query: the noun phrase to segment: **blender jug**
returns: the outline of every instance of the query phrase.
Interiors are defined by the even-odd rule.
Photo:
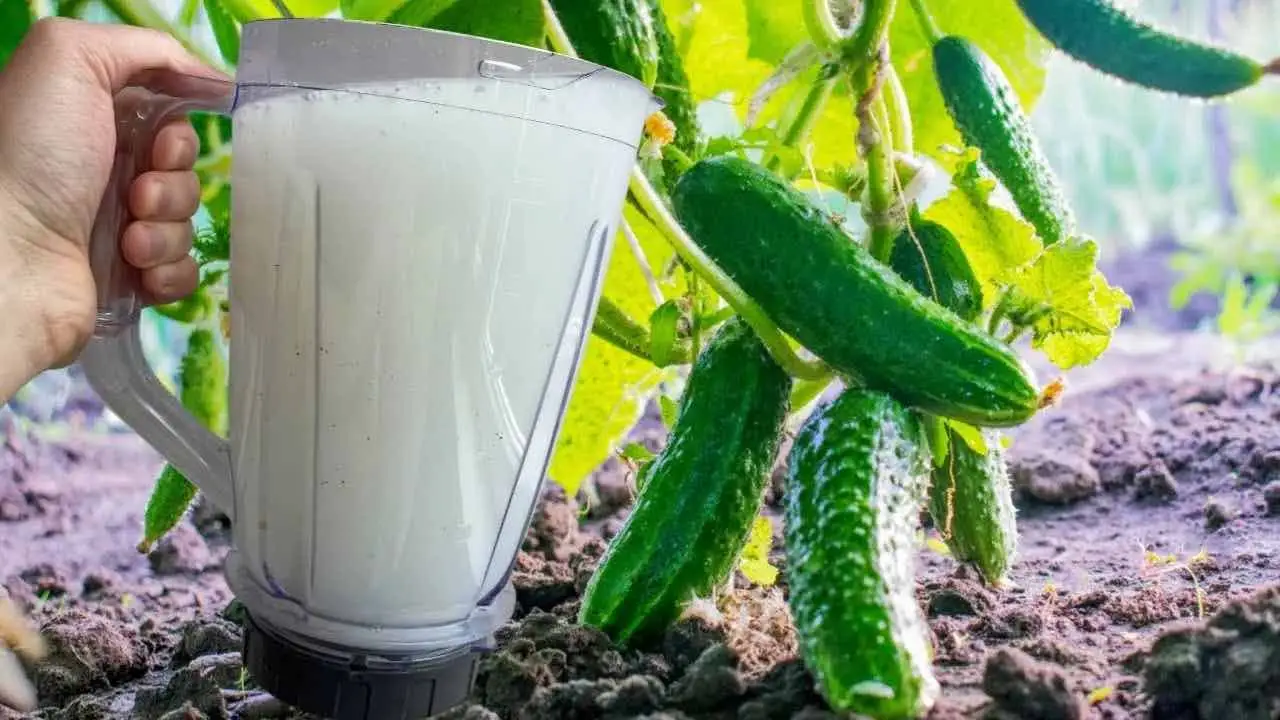
[[[233,544],[223,572],[248,613],[244,650],[247,667],[261,687],[300,709],[339,719],[423,717],[465,700],[478,658],[514,609],[509,574],[532,513],[592,318],[645,119],[661,105],[639,80],[600,66],[536,49],[440,31],[333,19],[281,19],[245,24],[235,82],[168,76],[146,91],[131,87],[118,118],[119,153],[90,247],[99,300],[98,330],[80,360],[104,402],[233,519]],[[138,337],[139,302],[118,249],[126,212],[122,194],[145,165],[156,129],[165,120],[196,109],[230,113],[233,124],[230,291],[230,423],[225,441],[202,427],[158,381],[146,364]]]

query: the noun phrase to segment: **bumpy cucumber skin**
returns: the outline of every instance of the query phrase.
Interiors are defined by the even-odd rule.
[[[943,465],[932,470],[929,513],[956,561],[972,564],[989,584],[996,585],[1003,583],[1017,553],[1016,511],[1000,432],[988,430],[983,433],[987,453],[978,453],[948,427],[948,453]]]
[[[657,78],[659,58],[657,37],[648,0],[552,0],[551,4],[578,57],[628,74],[643,82],[648,88],[653,88]]]
[[[1044,244],[1054,244],[1075,231],[1074,215],[1044,154],[1016,94],[1002,69],[975,44],[962,37],[948,35],[935,43],[932,53],[937,82],[947,110],[965,143],[980,150],[982,162],[1010,193],[1019,212],[1033,226]]]
[[[808,418],[795,439],[788,461],[788,482],[784,505],[784,527],[790,607],[802,654],[824,697],[835,709],[887,720],[923,717],[940,692],[931,665],[928,632],[915,597],[916,533],[928,480],[929,455],[918,417],[885,393],[852,388]]]
[[[1193,41],[1157,28],[1107,0],[1017,0],[1023,15],[1041,35],[1063,53],[1105,74],[1148,88],[1180,95],[1208,99],[1231,94],[1255,84],[1263,75],[1263,67],[1253,59],[1227,49]]]
[[[972,321],[983,311],[983,298],[980,284],[963,250],[954,235],[944,225],[924,219],[914,212],[912,221],[895,240],[890,259],[890,267],[922,294],[954,312],[965,320]]]
[[[697,105],[690,88],[690,83],[669,24],[659,0],[648,0],[658,47],[658,69],[654,92],[665,104],[663,111],[672,122],[676,130],[674,146],[690,157],[695,156],[700,130],[696,116]],[[664,172],[668,178],[678,177],[678,161],[667,156],[664,160]],[[674,179],[667,183],[668,192],[674,185]]]
[[[584,593],[579,619],[582,624],[599,628],[621,645],[639,645],[660,637],[693,597],[706,597],[727,578],[747,541],[778,451],[793,380],[773,359],[748,325],[735,316],[721,327],[700,354],[690,374],[669,443],[647,468],[646,479],[627,522],[611,543]]]
[[[772,173],[750,161],[727,155],[700,160],[685,172],[672,195],[674,212],[694,242],[767,312],[773,322],[838,371],[859,377],[867,386],[889,392],[905,404],[938,416],[955,418],[979,426],[1016,426],[1034,415],[1039,405],[1033,371],[1008,347],[920,293],[832,223],[812,201]]]

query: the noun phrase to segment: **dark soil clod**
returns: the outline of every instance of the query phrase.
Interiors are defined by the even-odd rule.
[[[1280,716],[1280,585],[1274,585],[1251,596],[1228,603],[1204,626],[1179,628],[1165,633],[1152,646],[1144,674],[1147,691],[1154,699],[1153,716],[1160,717],[1248,720],[1267,720]]]
[[[1070,688],[1066,675],[1059,669],[1047,664],[1038,662],[1020,651],[1010,648],[1003,648],[994,652],[988,659],[982,681],[983,689],[994,701],[998,709],[1016,718],[1035,718],[1039,720],[1084,720],[1087,708],[1082,698]]]

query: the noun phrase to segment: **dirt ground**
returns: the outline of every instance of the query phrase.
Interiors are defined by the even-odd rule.
[[[942,698],[929,718],[1145,718],[1259,720],[1280,716],[1280,372],[1261,364],[1239,365],[1228,347],[1186,329],[1195,318],[1152,311],[1153,321],[1126,328],[1105,360],[1072,374],[1063,405],[1013,433],[1011,463],[1018,492],[1020,551],[1009,588],[993,591],[927,541],[919,553],[918,598],[930,621]],[[228,535],[218,516],[202,511],[148,557],[135,552],[144,504],[161,460],[135,436],[25,435],[8,430],[0,450],[0,583],[41,623],[54,654],[34,671],[45,707],[27,717],[57,720],[293,717],[288,709],[255,689],[239,663],[239,624],[220,570]],[[832,718],[799,662],[785,604],[785,566],[778,586],[763,590],[740,579],[719,610],[707,609],[683,621],[649,652],[619,650],[599,633],[573,625],[577,599],[598,557],[627,514],[632,492],[621,464],[609,462],[592,482],[593,501],[548,490],[517,563],[518,615],[481,669],[472,704],[448,714],[452,718],[741,718]],[[636,432],[657,449],[663,437],[648,424]],[[781,488],[779,472],[766,498],[771,516]],[[781,565],[780,527],[775,523],[775,560]]]

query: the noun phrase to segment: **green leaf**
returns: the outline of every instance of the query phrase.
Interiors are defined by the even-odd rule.
[[[741,0],[662,0],[661,5],[665,15],[669,18],[682,46],[682,53],[693,96],[700,102],[728,93],[727,101],[737,104],[739,110],[744,112],[746,101],[753,91],[771,72],[772,64],[752,57],[749,52],[749,32],[746,8]]]
[[[34,21],[34,14],[28,0],[0,0],[0,68],[4,67]]]
[[[971,150],[960,160],[949,193],[928,207],[924,214],[925,218],[943,225],[954,234],[965,253],[981,285],[986,306],[993,303],[1010,270],[1024,265],[1034,259],[1042,247],[1032,226],[1010,210],[993,204],[991,195],[998,186],[995,180],[983,171],[977,161],[977,151]]]
[[[810,0],[745,0],[748,31],[748,57],[777,65],[794,46],[809,39],[800,4]]]
[[[240,28],[234,18],[224,5],[222,0],[203,0],[204,9],[223,60],[233,65],[238,61],[240,38]]]
[[[624,446],[620,452],[621,457],[636,463],[643,463],[653,459],[656,455],[643,444],[636,442],[631,442]]]
[[[770,586],[777,580],[778,569],[770,563],[768,557],[773,542],[772,525],[767,517],[757,516],[752,526],[749,537],[739,561],[738,570],[750,581],[761,586]]]
[[[456,4],[459,0],[409,0],[395,7],[389,14],[389,22],[419,27],[426,26],[440,13]],[[396,5],[403,0],[353,0],[353,2],[377,2],[384,5]]]
[[[677,344],[679,340],[679,331],[683,314],[677,301],[673,299],[667,301],[653,311],[650,317],[650,343],[649,356],[658,367],[665,367],[677,361]]]
[[[1052,47],[1028,24],[1014,0],[992,0],[982,3],[980,12],[975,12],[973,3],[968,0],[929,0],[928,9],[943,33],[961,35],[976,43],[1004,69],[1026,112],[1030,113],[1044,86],[1046,64]],[[936,156],[943,144],[961,145],[960,137],[945,109],[932,66],[931,48],[910,5],[900,1],[890,28],[890,44],[892,61],[898,71],[907,97],[913,123],[915,147],[923,154]]]
[[[614,453],[643,414],[646,404],[663,381],[673,376],[674,370],[663,370],[592,335],[588,338],[583,361],[569,399],[558,440],[548,470],[548,476],[572,497],[587,477]],[[626,240],[619,231],[606,273],[603,294],[632,317],[648,317],[656,307],[648,289],[648,282]],[[623,214],[655,272],[673,259],[674,252],[646,217],[628,203]],[[683,291],[680,282],[667,293],[676,296]]]
[[[658,398],[660,412],[663,423],[669,429],[674,427],[679,416],[679,406],[676,400],[666,394],[661,394]]]
[[[196,292],[178,301],[168,304],[152,306],[158,314],[175,321],[185,323],[195,323],[211,317],[216,310],[216,304],[211,296],[202,287]]]
[[[437,14],[425,26],[431,28],[541,48],[545,35],[545,23],[541,0],[460,0]]]
[[[980,454],[985,454],[987,450],[986,440],[981,429],[964,422],[948,418],[941,421],[948,427],[973,451]]]
[[[1008,301],[1008,318],[1016,325],[1029,325],[1033,333],[1033,347],[1042,350],[1053,363],[1063,370],[1090,363],[1105,351],[1125,309],[1132,307],[1132,301],[1124,291],[1110,285],[1096,266],[1098,250],[1096,242],[1089,237],[1072,237],[1048,247],[1031,263],[1012,272]]]

